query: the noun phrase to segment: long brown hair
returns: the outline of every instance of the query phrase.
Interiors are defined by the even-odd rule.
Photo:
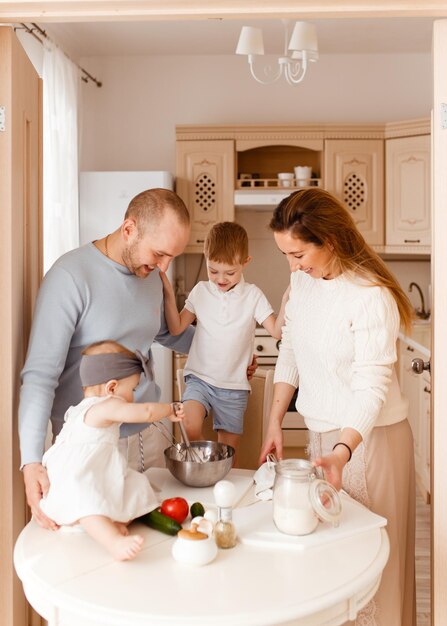
[[[293,237],[318,246],[330,245],[334,253],[334,265],[340,272],[354,274],[363,278],[372,286],[380,286],[388,288],[397,304],[402,326],[406,331],[410,331],[413,314],[411,303],[394,276],[380,257],[365,241],[347,210],[340,201],[328,192],[318,188],[306,188],[293,193],[286,198],[276,207],[269,225],[273,232],[281,232],[288,231]]]

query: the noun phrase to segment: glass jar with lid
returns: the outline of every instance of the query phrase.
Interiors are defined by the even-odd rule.
[[[312,533],[317,527],[320,520],[329,522],[336,526],[338,525],[342,507],[340,497],[336,489],[326,481],[318,478],[316,469],[310,462],[303,459],[288,459],[275,463],[275,478],[273,488],[273,516],[274,522],[279,531],[292,535],[306,535]]]

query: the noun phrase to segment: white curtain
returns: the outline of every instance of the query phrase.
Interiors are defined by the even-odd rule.
[[[79,245],[78,176],[78,89],[80,80],[79,69],[54,43],[46,42],[44,51],[42,75],[43,81],[43,219],[44,249],[44,273],[48,270],[58,257]]]

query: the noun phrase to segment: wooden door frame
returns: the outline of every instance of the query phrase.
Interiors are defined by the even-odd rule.
[[[0,48],[1,104],[5,109],[5,122],[0,134],[0,170],[3,174],[0,189],[0,205],[2,209],[2,228],[0,232],[0,326],[2,330],[2,348],[0,352],[0,474],[2,481],[0,492],[0,546],[2,557],[0,561],[0,623],[10,626],[26,626],[33,619],[28,609],[21,584],[14,572],[13,563],[13,551],[16,538],[28,520],[22,475],[19,470],[20,462],[17,421],[19,394],[19,375],[24,362],[34,303],[42,273],[42,148],[42,83],[11,28],[2,28],[0,32]],[[12,68],[20,67],[20,76],[12,81]]]
[[[127,0],[117,0],[113,2],[98,0],[87,3],[68,0],[42,1],[37,3],[26,0],[16,0],[12,2],[3,2],[0,8],[0,22],[38,22],[89,21],[152,20],[207,19],[274,18],[290,17],[292,19],[304,18],[323,18],[422,17],[447,17],[447,8],[445,0],[432,0],[428,9],[425,3],[418,0],[375,0],[374,8],[365,0],[345,0],[340,8],[338,0],[321,0],[317,3],[299,0],[276,0],[269,3],[255,3],[251,0],[215,0],[211,3],[204,0],[143,0],[134,3]]]
[[[446,282],[447,250],[445,243],[445,234],[447,230],[447,181],[445,174],[447,167],[447,122],[442,122],[442,103],[447,107],[447,19],[434,23],[433,55],[434,83],[433,134],[432,139],[433,160],[435,164],[433,177],[432,228],[432,284],[437,287],[434,291],[432,333],[432,422],[431,457],[437,461],[431,465],[432,510],[431,543],[432,560],[431,565],[432,595],[432,624],[440,625],[446,623],[447,615],[447,531],[444,523],[447,518],[447,493],[445,487],[445,476],[447,476],[447,457],[446,453],[447,431],[447,384],[447,328],[445,318],[447,307],[447,286]]]

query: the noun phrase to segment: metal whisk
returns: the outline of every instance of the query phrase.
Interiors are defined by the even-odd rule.
[[[184,448],[182,451],[184,454],[183,461],[189,461],[201,463],[205,461],[202,458],[199,454],[191,444],[185,428],[183,422],[178,422],[178,423],[184,444]]]
[[[184,443],[182,444],[177,441],[172,433],[163,422],[159,422],[153,422],[151,427],[155,427],[160,433],[170,444],[170,445],[176,449],[178,455],[182,461],[190,461],[200,463],[206,462],[209,459],[202,458],[198,451],[191,445],[182,421],[178,423]]]

